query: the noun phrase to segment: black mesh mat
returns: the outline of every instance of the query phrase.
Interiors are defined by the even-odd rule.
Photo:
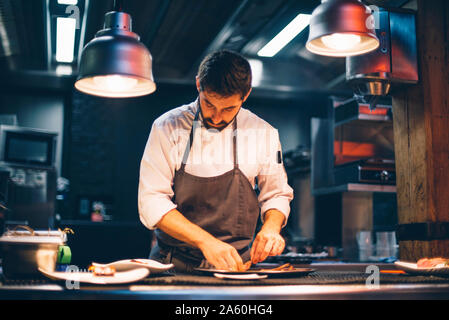
[[[5,285],[15,285],[20,286],[20,285],[24,286],[35,285],[41,285],[53,283],[55,282],[51,280],[46,278],[26,279],[9,279],[2,277],[0,277],[0,284]]]
[[[234,285],[238,286],[245,285],[325,285],[352,284],[366,284],[369,274],[359,272],[335,271],[316,271],[304,276],[287,277],[279,278],[280,277],[254,280],[246,280],[220,279],[212,276],[192,275],[181,274],[177,275],[153,275],[139,282],[148,285],[204,285],[209,286],[220,285]],[[449,278],[445,278],[433,276],[423,276],[394,274],[380,274],[380,279],[379,284],[404,284],[408,283],[412,284],[441,283],[449,283]]]
[[[360,272],[336,271],[316,271],[303,276],[269,278],[254,280],[244,280],[220,279],[212,276],[184,274],[172,275],[174,274],[160,274],[152,275],[136,283],[138,284],[151,285],[175,285],[220,286],[226,285],[231,286],[252,286],[275,285],[334,285],[357,284],[366,284],[369,274]],[[380,277],[379,284],[449,284],[449,277],[444,277],[415,275],[403,274],[382,274],[381,272]],[[6,279],[0,276],[0,283],[4,285],[38,285],[55,283],[55,281],[48,279]]]

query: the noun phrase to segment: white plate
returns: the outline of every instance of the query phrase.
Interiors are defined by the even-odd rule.
[[[431,275],[449,276],[449,267],[418,267],[416,263],[412,263],[399,261],[396,261],[395,264],[398,268],[412,274]]]
[[[153,274],[161,273],[170,269],[175,266],[172,264],[163,264],[157,261],[149,259],[127,259],[125,260],[121,260],[106,264],[102,264],[94,262],[92,264],[93,266],[108,267],[114,267],[116,271],[125,271],[132,270],[138,268],[146,268]]]
[[[216,273],[218,274],[235,275],[245,275],[251,274],[266,275],[272,277],[285,277],[304,276],[316,270],[315,269],[309,268],[295,268],[292,270],[280,270],[258,269],[256,268],[245,271],[235,271],[215,269],[201,268],[195,268],[194,270],[202,273],[212,275]]]
[[[133,282],[138,281],[146,277],[150,274],[150,270],[146,268],[140,268],[123,272],[117,272],[112,276],[97,276],[90,272],[49,272],[39,268],[39,271],[48,277],[54,280],[66,280],[75,282],[97,284],[118,284],[129,283]]]
[[[261,275],[253,273],[254,274],[230,274],[214,273],[214,276],[221,279],[227,279],[246,280],[251,280],[264,279],[268,277],[268,275]]]

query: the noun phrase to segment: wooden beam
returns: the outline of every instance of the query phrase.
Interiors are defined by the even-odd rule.
[[[393,93],[393,110],[395,149],[397,180],[398,222],[402,224],[421,222],[449,222],[449,2],[445,0],[418,0],[417,21],[418,63],[420,67],[420,80],[419,84],[398,93]],[[445,256],[449,258],[449,240],[418,241],[400,241],[400,259],[414,261],[423,257]]]

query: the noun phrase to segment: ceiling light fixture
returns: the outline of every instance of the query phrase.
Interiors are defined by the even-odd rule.
[[[58,4],[69,5],[76,5],[78,2],[78,0],[58,0],[58,2],[57,0]]]
[[[57,17],[56,34],[56,61],[58,62],[69,63],[73,62],[74,58],[75,34],[76,30],[76,20],[72,18],[65,18]]]
[[[370,9],[358,0],[322,0],[322,4],[313,11],[310,24],[309,38],[305,47],[311,52],[320,55],[338,57],[354,56],[367,53],[377,49],[379,46],[379,40],[376,35],[375,30],[374,18]]]
[[[272,57],[275,55],[283,48],[300,33],[309,25],[310,15],[306,14],[299,14],[278,34],[261,49],[257,53],[258,56],[268,57]]]
[[[105,20],[104,29],[97,32],[95,38],[87,44],[83,50],[80,61],[78,78],[75,84],[76,89],[85,93],[98,96],[116,98],[124,98],[141,96],[153,93],[156,89],[156,85],[153,78],[152,69],[152,58],[150,53],[146,47],[141,43],[138,35],[132,32],[132,23],[130,15],[122,11],[122,1],[114,0],[114,11],[106,13]]]

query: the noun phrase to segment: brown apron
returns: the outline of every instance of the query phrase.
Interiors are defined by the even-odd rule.
[[[250,182],[239,168],[237,160],[237,115],[233,121],[233,143],[234,169],[214,177],[201,177],[192,175],[185,172],[185,166],[193,141],[195,127],[192,123],[189,140],[186,147],[180,169],[175,172],[174,181],[174,196],[173,201],[178,205],[177,209],[190,221],[196,224],[217,238],[235,247],[241,256],[244,262],[250,259],[249,245],[253,239],[260,211],[256,194]],[[205,259],[201,251],[168,235],[160,229],[156,229],[157,244],[151,251],[150,258],[166,263],[174,263],[176,271],[185,272],[190,272],[196,267],[211,267]],[[200,108],[198,99],[198,109],[193,122],[198,120]]]

